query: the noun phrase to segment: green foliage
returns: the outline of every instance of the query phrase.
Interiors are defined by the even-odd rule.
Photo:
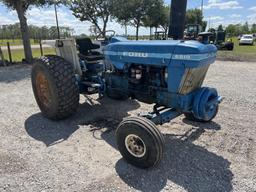
[[[25,58],[26,58],[27,62],[32,63],[33,59],[31,47],[30,42],[29,32],[26,15],[26,11],[28,10],[30,6],[34,5],[35,6],[43,6],[49,4],[51,4],[55,2],[54,0],[0,0],[0,3],[2,3],[11,9],[16,10],[20,23],[21,33],[23,41]]]
[[[187,10],[185,23],[187,24],[185,25],[192,24],[198,24],[202,26],[203,24],[203,17],[202,13],[200,9],[191,9]]]
[[[232,51],[218,51],[218,58],[228,60],[235,60],[244,61],[242,60],[249,61],[256,61],[256,46],[245,45],[243,46],[239,46],[239,42],[237,38],[238,37],[233,37],[232,40],[233,43],[234,41],[234,50]]]
[[[40,27],[32,25],[29,25],[28,27],[30,35],[30,38],[33,39],[39,40],[40,39],[55,39],[59,36],[57,34],[57,30],[56,26],[48,27],[44,26]],[[0,28],[0,39],[13,39],[11,40],[17,39],[21,39],[20,23],[19,25],[19,23],[15,23],[17,24],[5,25]],[[60,31],[61,37],[71,37],[74,30],[68,27],[64,27],[60,26]]]
[[[100,33],[103,33],[103,36],[105,36],[105,33],[108,21],[109,21],[110,17],[111,0],[75,0],[70,4],[70,8],[73,12],[73,15],[81,21],[86,21],[90,22],[94,26],[95,26]],[[101,26],[101,23],[103,23],[103,26]]]
[[[186,25],[193,24],[200,24],[198,25],[202,26],[202,29],[204,32],[207,26],[207,21],[203,21],[203,17],[202,13],[200,9],[190,9],[188,10],[187,10],[185,23]]]
[[[223,26],[221,25],[219,25],[217,30],[220,31],[224,31]]]
[[[165,3],[161,0],[157,1],[156,1],[154,5],[150,8],[148,13],[142,18],[143,24],[143,26],[148,27],[152,27],[150,28],[156,27],[156,28],[160,26],[160,24],[164,22],[163,20],[165,19],[164,4]]]
[[[252,24],[251,30],[250,31],[249,26],[247,22],[244,25],[238,24],[235,25],[231,24],[226,27],[226,32],[234,36],[236,36],[242,34],[252,33],[256,33],[256,24]]]
[[[21,5],[23,8],[25,12],[29,7],[33,5],[34,6],[42,6],[52,4],[56,1],[52,0],[0,0],[0,2],[1,2],[9,8],[15,10],[16,10],[19,5]],[[58,3],[60,3],[63,1],[58,1]],[[65,2],[64,0],[63,3]]]
[[[249,26],[247,21],[242,27],[244,33],[248,33],[249,31]]]
[[[256,24],[253,24],[251,28],[251,32],[254,33],[256,33]]]
[[[164,30],[166,34],[167,33],[170,23],[170,6],[167,6],[165,5],[162,11],[163,11],[162,17],[163,16],[161,20],[160,21],[160,28],[161,26]]]
[[[20,50],[11,50],[12,57],[12,61],[15,62],[21,62],[24,58],[24,53],[22,49],[18,49]],[[53,48],[43,48],[43,54],[46,55],[55,55],[56,53],[55,49]],[[40,49],[33,49],[32,52],[34,58],[37,58],[41,57],[41,53]],[[5,60],[9,61],[9,56],[7,50],[3,50],[3,53]]]
[[[151,27],[155,27],[160,25],[159,21],[163,4],[163,0],[128,0],[130,1],[124,0],[112,0],[111,10],[113,17],[117,19],[117,21],[122,23],[129,24],[136,27],[136,39],[138,39],[138,37],[139,27],[145,25]]]

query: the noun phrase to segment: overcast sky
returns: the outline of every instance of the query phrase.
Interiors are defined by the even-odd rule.
[[[256,0],[204,0],[204,16],[205,20],[210,21],[211,27],[215,27],[221,24],[225,25],[232,24],[243,23],[247,21],[250,23],[248,24],[256,23]],[[55,25],[54,11],[53,7],[43,8],[40,9],[32,7],[28,12],[28,23],[31,24],[41,26],[45,25],[47,26],[51,26]],[[59,21],[61,26],[68,26],[74,28],[76,34],[84,33],[89,34],[88,30],[91,24],[86,22],[81,22],[72,15],[71,11],[64,7],[58,7]],[[9,24],[13,23],[18,22],[17,14],[13,11],[7,9],[4,5],[0,4],[0,25]],[[108,29],[114,29],[120,35],[124,33],[124,29],[118,24],[114,21],[108,24]],[[202,0],[188,0],[188,8],[200,8]],[[145,28],[140,28],[140,35],[147,34],[149,30]],[[131,34],[135,34],[135,30],[133,27],[129,27],[128,31],[130,35]],[[170,4],[170,0],[165,0],[165,4]]]

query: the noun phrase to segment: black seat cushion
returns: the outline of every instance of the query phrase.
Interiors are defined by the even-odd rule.
[[[79,38],[81,39],[76,39],[76,42],[78,46],[79,56],[82,59],[91,62],[101,60],[105,57],[101,54],[102,53],[96,51],[92,51],[92,50],[101,48],[100,47],[100,45],[94,44],[92,42],[90,38]]]
[[[97,49],[101,48],[100,47],[99,45],[95,44],[93,44],[90,38],[79,38],[81,39],[76,39],[76,42],[78,46],[78,49],[81,54],[85,54],[85,55],[92,50]]]

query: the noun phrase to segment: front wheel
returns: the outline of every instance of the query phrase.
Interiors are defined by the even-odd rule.
[[[116,136],[118,148],[124,159],[129,163],[135,166],[142,168],[147,168],[152,167],[158,164],[162,158],[163,152],[163,145],[164,141],[161,132],[159,131],[154,123],[147,119],[139,117],[131,117],[123,120],[118,127],[116,132]]]
[[[41,57],[35,64],[32,69],[32,73],[31,77],[33,90],[35,98],[40,109],[43,115],[48,118],[53,120],[57,120],[64,119],[70,116],[75,113],[78,107],[79,103],[79,89],[77,84],[73,67],[70,63],[66,61],[62,58],[58,56],[52,55]]]
[[[209,88],[205,87],[200,89],[195,96],[193,103],[193,110],[190,112],[184,114],[187,119],[189,120],[203,122],[209,122],[213,120],[216,116],[218,112],[219,108],[218,94],[216,89]]]
[[[184,113],[186,119],[191,121],[202,122],[204,123],[212,121],[216,116],[218,113],[219,107],[218,104],[214,110],[214,112],[211,117],[212,118],[204,119],[200,119],[195,116],[192,112],[186,113]]]

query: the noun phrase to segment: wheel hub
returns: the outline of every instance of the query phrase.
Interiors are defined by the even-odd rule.
[[[129,153],[136,157],[140,158],[144,156],[146,152],[146,147],[143,141],[139,136],[132,134],[131,134],[127,136],[125,140],[125,144],[126,148],[127,149]]]
[[[49,84],[47,79],[43,73],[38,73],[36,77],[36,87],[38,95],[39,98],[41,102],[45,107],[49,107],[51,102],[51,96],[50,91]]]

